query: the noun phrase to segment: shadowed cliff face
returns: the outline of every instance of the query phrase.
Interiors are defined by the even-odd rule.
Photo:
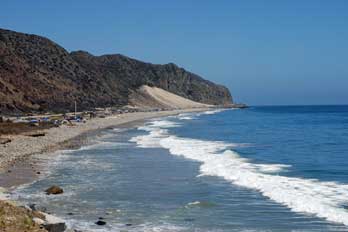
[[[130,92],[143,85],[149,85],[159,87],[186,98],[203,103],[214,104],[232,104],[232,98],[227,88],[217,85],[172,64],[156,65],[139,61],[120,55],[113,55],[95,56],[83,51],[69,53],[63,48],[51,41],[43,37],[14,32],[0,29],[0,113],[13,113],[39,111],[56,111],[62,112],[72,110],[76,99],[80,109],[91,109],[95,107],[120,106],[127,104]]]

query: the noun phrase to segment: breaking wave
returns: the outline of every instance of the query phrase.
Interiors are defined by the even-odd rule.
[[[161,147],[169,150],[172,155],[181,156],[193,160],[201,162],[200,171],[200,176],[215,176],[223,178],[233,184],[236,185],[259,191],[264,196],[289,208],[294,212],[310,214],[338,223],[342,223],[348,226],[348,212],[344,207],[348,202],[348,185],[341,184],[334,182],[324,182],[314,179],[307,179],[280,175],[291,166],[282,164],[260,164],[254,163],[250,160],[242,157],[232,149],[239,146],[239,144],[228,143],[220,141],[207,141],[189,138],[178,137],[169,133],[168,128],[181,126],[180,124],[167,120],[153,121],[137,129],[147,131],[146,135],[133,137],[130,141],[135,142],[137,146],[145,148],[154,147]]]

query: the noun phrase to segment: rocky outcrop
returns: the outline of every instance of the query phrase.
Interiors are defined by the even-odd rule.
[[[112,55],[94,56],[86,52],[80,51],[70,53],[57,44],[44,37],[0,29],[0,113],[12,113],[49,111],[60,112],[72,111],[76,100],[80,110],[91,109],[97,107],[122,106],[127,104],[131,92],[143,85],[155,86],[189,99],[202,103],[223,105],[232,103],[232,98],[227,88],[217,85],[183,69],[174,64],[158,65],[143,62],[120,55]]]
[[[42,225],[48,232],[64,232],[67,228],[66,223],[61,219],[52,215],[46,214],[47,213],[42,213],[45,217],[45,219]]]
[[[44,216],[37,212],[35,212],[27,208],[17,206],[12,203],[0,200],[0,231],[3,232],[28,231],[26,232],[45,232],[49,231],[42,226],[38,222],[44,221]]]

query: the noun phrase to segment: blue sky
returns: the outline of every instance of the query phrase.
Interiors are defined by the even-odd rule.
[[[17,31],[43,35],[55,41],[70,51],[77,50],[86,50],[96,55],[118,53],[153,63],[166,63],[173,62],[205,78],[227,86],[231,91],[236,101],[253,105],[292,104],[348,104],[348,1],[342,0],[281,0],[242,0],[238,1],[228,0],[211,1],[199,0],[194,1],[174,0],[119,1],[65,0],[55,1],[39,0],[33,1],[3,0],[0,9],[0,27]]]

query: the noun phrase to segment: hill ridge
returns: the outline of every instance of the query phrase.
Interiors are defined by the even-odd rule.
[[[221,105],[227,105],[232,103],[232,96],[227,88],[213,83],[172,63],[162,65],[143,62],[120,54],[111,54],[95,56],[85,51],[79,51],[69,52],[57,43],[41,36],[16,32],[0,28],[0,113],[7,114],[30,112],[62,112],[71,111],[74,107],[74,100],[78,103],[81,110],[92,109],[96,107],[122,106],[128,104],[130,94],[143,85],[155,86],[190,100],[206,104]]]

